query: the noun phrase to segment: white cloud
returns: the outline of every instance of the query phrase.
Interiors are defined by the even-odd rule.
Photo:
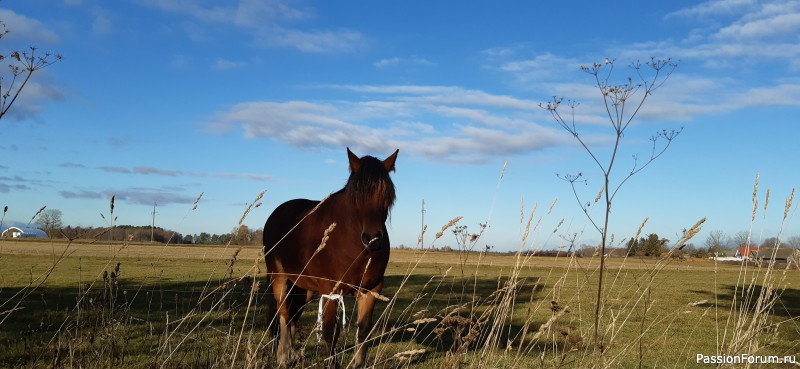
[[[317,30],[307,31],[296,29],[284,29],[280,27],[273,27],[269,29],[261,29],[257,31],[252,45],[266,47],[287,47],[294,48],[302,52],[311,53],[351,53],[360,49],[365,45],[365,41],[363,37],[359,32],[345,29],[320,31]]]
[[[0,19],[11,32],[3,37],[3,42],[23,42],[27,44],[51,43],[57,43],[60,37],[54,32],[50,30],[40,21],[17,13],[11,10],[5,9],[0,9]]]
[[[329,104],[323,104],[300,101],[290,102],[251,102],[237,104],[227,111],[219,114],[216,125],[230,128],[235,125],[242,127],[247,138],[271,138],[296,147],[310,149],[318,147],[337,147],[346,146],[373,149],[383,147],[385,143],[376,130],[346,122],[340,118],[345,114],[339,107]]]
[[[562,57],[548,53],[538,55],[531,59],[509,61],[503,64],[498,69],[513,74],[517,83],[526,84],[556,79],[564,79],[575,72],[580,67],[581,63],[575,59]]]
[[[402,65],[415,66],[432,66],[436,64],[425,58],[418,57],[406,58],[392,57],[394,58],[388,58],[382,59],[373,63],[374,67],[381,69],[400,66]]]
[[[360,32],[349,29],[302,29],[296,25],[290,27],[289,24],[312,20],[316,16],[314,9],[307,7],[300,8],[291,5],[285,0],[240,0],[216,6],[204,6],[192,0],[139,0],[141,4],[165,11],[186,15],[200,22],[227,25],[232,26],[250,33],[252,37],[251,45],[258,47],[282,47],[293,48],[306,53],[349,53],[357,51],[365,45],[365,39]],[[198,27],[192,26],[187,28],[191,39],[198,39]]]
[[[90,11],[89,11],[92,18],[91,27],[91,33],[95,36],[105,36],[114,32],[114,18],[116,18],[115,14],[112,12],[103,8],[97,7],[92,7]],[[78,3],[73,5],[79,5]]]
[[[176,69],[180,69],[188,67],[190,64],[190,59],[188,56],[184,55],[173,55],[170,63],[171,67],[172,67]]]
[[[92,32],[96,35],[103,35],[111,33],[113,29],[113,24],[111,20],[105,16],[97,16],[92,23]]]
[[[277,0],[241,0],[236,7],[235,14],[234,23],[242,26],[258,28],[266,21],[297,21],[306,20],[314,17],[314,13],[313,9],[307,8],[299,9],[288,5],[285,1]]]
[[[778,35],[785,35],[791,33],[796,33],[800,27],[800,13],[785,13],[783,14],[778,14],[765,18],[736,23],[723,28],[715,35],[716,37],[736,39],[737,38],[754,39],[768,37]]]
[[[161,188],[139,188],[109,189],[101,191],[89,190],[83,190],[73,191],[65,190],[59,192],[62,197],[68,199],[94,199],[109,198],[113,195],[117,201],[124,201],[132,204],[145,205],[151,205],[155,202],[161,205],[174,204],[190,204],[194,201],[196,197],[183,194],[187,191],[179,188],[173,188],[163,187]]]
[[[708,2],[692,7],[686,8],[670,14],[667,19],[671,16],[700,16],[719,17],[710,25],[703,21],[683,39],[643,42],[618,48],[629,55],[668,55],[683,60],[688,59],[699,60],[709,67],[739,65],[749,61],[781,61],[793,66],[800,55],[800,46],[797,42],[797,35],[800,30],[800,1],[781,1],[759,2],[740,0],[725,0]]]
[[[517,101],[510,109],[506,100],[514,101],[512,97],[492,95],[481,91],[439,86],[338,86],[362,94],[369,90],[371,96],[325,102],[291,101],[286,102],[264,101],[240,103],[218,113],[211,126],[219,130],[241,129],[246,137],[252,139],[269,139],[302,149],[337,148],[347,146],[360,151],[381,152],[396,148],[437,161],[468,163],[484,162],[492,155],[510,156],[573,142],[556,128],[536,124],[530,107]],[[443,99],[444,91],[461,93],[452,99]],[[534,107],[540,115],[544,114],[540,108]]]
[[[214,68],[220,70],[225,70],[241,68],[245,67],[249,64],[247,62],[235,61],[228,60],[223,58],[217,58],[213,65]]]
[[[43,112],[46,101],[62,101],[65,97],[61,90],[51,83],[47,83],[49,79],[47,74],[43,71],[38,71],[24,87],[19,96],[8,112],[8,116],[16,120],[23,120],[32,118]],[[12,96],[21,84],[18,80],[12,90]],[[8,76],[3,77],[8,78]]]
[[[686,8],[667,14],[665,18],[676,17],[700,17],[722,15],[726,15],[731,14],[740,9],[748,7],[756,3],[755,0],[712,0],[690,7]]]
[[[392,58],[382,59],[372,64],[377,68],[384,68],[399,65],[402,61],[403,60],[397,57]]]
[[[721,0],[706,2],[671,13],[664,18],[667,23],[680,18],[694,27],[682,38],[654,40],[620,45],[601,51],[617,58],[618,64],[614,72],[617,77],[637,76],[622,63],[652,56],[661,57],[668,56],[680,62],[676,72],[660,91],[656,92],[639,115],[646,120],[668,120],[689,121],[702,116],[726,113],[750,107],[785,106],[800,107],[800,94],[797,80],[785,80],[785,76],[794,76],[800,68],[800,44],[797,36],[800,32],[800,1],[779,1]],[[569,75],[582,76],[580,72],[574,71],[572,58],[546,54],[527,59],[517,58],[518,53],[509,53],[507,57],[497,57],[503,53],[495,52],[485,56],[495,69],[504,72],[514,85],[535,86],[535,91],[574,99],[581,103],[576,120],[582,123],[608,123],[599,109],[603,106],[592,80],[570,80]],[[548,79],[550,74],[559,76],[559,80]],[[560,66],[570,64],[569,69],[559,70]]]
[[[793,84],[780,84],[772,86],[756,87],[747,90],[743,93],[739,94],[731,103],[735,106],[747,107],[752,106],[756,107],[761,106],[791,106],[800,107],[800,84],[797,83]]]
[[[508,58],[514,56],[518,52],[517,48],[507,47],[495,47],[487,49],[480,52],[485,56],[491,58]]]

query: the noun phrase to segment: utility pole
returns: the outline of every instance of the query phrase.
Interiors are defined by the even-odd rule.
[[[152,214],[151,236],[151,243],[154,243],[154,231],[155,217],[157,213],[156,210],[157,203],[154,200],[154,204]]]
[[[421,232],[419,242],[420,240],[420,249],[424,250],[425,246],[424,243],[425,223],[424,219],[425,211],[425,203],[423,198],[422,200],[421,221]]]

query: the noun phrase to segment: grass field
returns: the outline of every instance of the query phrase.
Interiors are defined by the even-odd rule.
[[[428,368],[631,367],[702,368],[714,365],[697,363],[697,354],[800,355],[800,270],[789,270],[723,265],[704,260],[693,261],[609,258],[603,313],[602,349],[590,344],[598,263],[596,258],[538,257],[471,253],[393,250],[384,295],[391,299],[376,307],[377,324],[370,362],[381,368],[416,367]],[[258,248],[144,245],[0,240],[0,368],[216,368],[273,367],[272,338],[267,332],[263,259]],[[313,331],[317,304],[313,300],[303,315],[299,344],[304,353],[300,367],[322,367],[322,347]],[[354,301],[346,300],[347,326],[340,341],[342,364],[347,365],[354,340]],[[758,306],[754,297],[763,291],[772,304]],[[762,367],[784,367],[789,364],[766,364]]]

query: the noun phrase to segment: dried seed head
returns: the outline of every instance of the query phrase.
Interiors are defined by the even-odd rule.
[[[634,240],[638,240],[644,227],[648,221],[649,219],[649,217],[645,217],[643,221],[640,225],[635,235]]]
[[[792,206],[793,200],[795,193],[795,189],[793,188],[791,192],[790,197],[788,197],[785,203],[784,215],[783,219],[785,220],[787,218],[789,210]]]
[[[751,221],[754,221],[758,207],[758,201],[757,197],[759,180],[759,174],[757,174],[755,179],[754,188],[752,196],[753,208],[751,217]]]
[[[598,202],[602,196],[605,190],[605,187],[603,186],[601,186],[601,188],[598,193],[595,199],[594,200],[595,203],[599,203]]]
[[[685,237],[690,238],[697,234],[701,229],[702,224],[706,221],[706,217],[704,217],[697,222],[687,231]]]
[[[201,192],[198,197],[194,201],[192,210],[195,210],[197,207],[199,202],[204,194],[204,192]]]
[[[414,356],[423,354],[427,351],[424,349],[420,349],[418,350],[410,350],[397,353],[392,356],[394,359],[399,360],[409,360]]]
[[[440,232],[437,233],[435,239],[437,239],[441,238],[446,230],[454,225],[464,217],[462,216],[457,216],[449,221],[447,224],[442,227]]]
[[[42,206],[34,215],[29,222],[29,224],[38,216],[45,210],[46,206]]]
[[[553,234],[557,233],[558,229],[562,226],[564,222],[564,218],[563,217],[553,231]]]
[[[334,230],[336,226],[336,222],[332,222],[329,226],[324,232],[320,244],[316,250],[315,250],[314,254],[316,254],[325,248],[327,242],[329,238],[329,234]]]
[[[552,203],[549,208],[547,214],[550,214],[552,211],[557,202],[557,197]]]
[[[437,322],[437,319],[435,318],[422,318],[424,319],[419,319],[412,322],[411,324],[415,325],[424,324],[435,322]]]
[[[257,196],[254,201],[254,203],[256,203],[263,198],[264,194],[265,194],[265,190],[262,190]]]

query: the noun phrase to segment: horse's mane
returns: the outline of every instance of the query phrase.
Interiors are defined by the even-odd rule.
[[[361,165],[359,170],[355,173],[351,173],[345,186],[340,192],[343,192],[347,198],[360,208],[372,206],[379,206],[384,210],[389,211],[393,205],[396,197],[394,185],[382,161],[372,156],[366,156],[361,159]]]

